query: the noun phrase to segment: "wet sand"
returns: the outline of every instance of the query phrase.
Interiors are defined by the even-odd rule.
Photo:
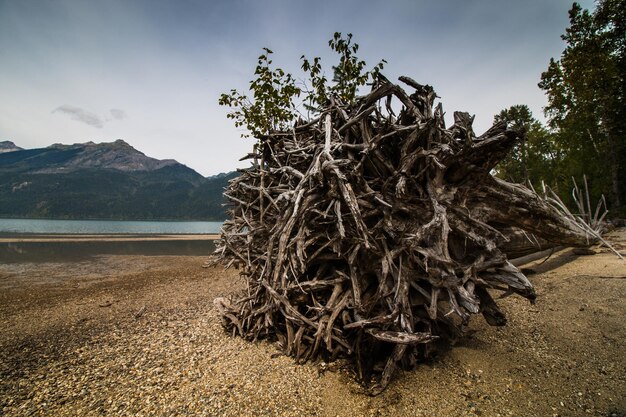
[[[257,415],[384,416],[388,415],[435,416],[626,416],[626,264],[604,249],[596,249],[596,256],[577,256],[570,250],[561,251],[542,264],[538,261],[524,266],[536,272],[529,277],[538,291],[536,306],[514,296],[499,301],[510,321],[505,328],[491,328],[479,317],[473,318],[468,335],[456,346],[440,353],[434,360],[398,375],[380,397],[368,397],[341,363],[296,365],[292,359],[281,355],[276,346],[266,342],[249,343],[224,333],[211,301],[241,287],[236,271],[202,267],[207,256],[96,255],[79,262],[52,261],[0,264],[0,415]],[[626,248],[626,230],[620,229],[610,238],[623,253]]]
[[[155,256],[171,255],[198,256],[207,255],[215,249],[214,242],[218,235],[152,235],[130,234],[108,235],[76,235],[0,234],[0,263],[18,263],[33,262],[37,263],[54,262],[75,262],[92,259],[95,255],[132,255]]]

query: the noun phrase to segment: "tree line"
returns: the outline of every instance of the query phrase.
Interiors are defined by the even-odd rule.
[[[496,175],[511,181],[531,184],[539,188],[542,181],[549,185],[566,201],[571,198],[572,179],[582,180],[584,174],[588,179],[591,200],[598,200],[602,194],[606,197],[613,216],[626,216],[626,109],[624,102],[626,59],[626,0],[600,0],[593,11],[583,9],[575,2],[569,12],[570,25],[562,36],[566,46],[559,59],[552,58],[538,85],[547,94],[548,104],[544,109],[547,120],[546,126],[537,120],[526,105],[516,105],[502,111],[495,117],[495,121],[505,120],[524,134],[524,139],[496,169]]]

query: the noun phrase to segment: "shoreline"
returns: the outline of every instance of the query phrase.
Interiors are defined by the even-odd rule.
[[[0,243],[27,243],[31,242],[35,243],[60,242],[123,242],[146,241],[196,241],[215,240],[219,238],[219,234],[160,234],[138,233],[116,233],[96,234],[92,233],[86,234],[54,233],[22,233],[0,232]]]
[[[56,218],[34,217],[0,217],[0,220],[21,220],[64,221],[81,221],[124,222],[165,222],[169,223],[184,222],[190,223],[199,222],[216,222],[223,223],[226,219],[219,220],[177,219],[121,219],[99,218]]]

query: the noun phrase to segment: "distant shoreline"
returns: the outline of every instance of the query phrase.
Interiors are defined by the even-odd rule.
[[[114,222],[173,222],[171,223],[180,222],[224,222],[228,218],[218,219],[173,219],[169,218],[163,219],[156,218],[152,219],[146,218],[137,219],[129,218],[64,218],[56,217],[58,218],[48,217],[16,217],[4,214],[0,216],[0,220],[35,220],[58,221],[91,221]]]
[[[209,240],[214,240],[219,238],[219,234],[210,233],[206,234],[186,234],[182,233],[178,234],[160,234],[138,233],[111,233],[99,234],[91,233],[87,234],[49,233],[22,233],[0,232],[0,243],[41,242],[39,243],[52,242],[113,242],[118,241],[122,242],[141,241],[186,241]]]

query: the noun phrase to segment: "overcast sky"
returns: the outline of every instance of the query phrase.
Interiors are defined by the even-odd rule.
[[[328,69],[335,61],[326,44],[335,31],[351,32],[361,47],[360,56],[372,65],[384,57],[388,62],[383,74],[395,81],[400,74],[434,86],[449,117],[456,109],[476,114],[475,131],[482,134],[500,110],[515,104],[527,104],[540,120],[547,100],[537,84],[551,57],[558,57],[565,46],[560,36],[568,24],[567,12],[572,2],[567,0],[348,1],[138,0],[0,0],[0,140],[11,140],[23,148],[45,147],[53,143],[108,142],[121,138],[148,155],[160,159],[173,158],[208,176],[243,166],[237,160],[250,149],[253,139],[243,139],[226,116],[227,110],[216,103],[220,94],[234,88],[245,91],[262,47],[268,47],[275,52],[274,62],[300,78],[300,55],[320,56]],[[593,8],[593,1],[581,1],[583,8]]]

